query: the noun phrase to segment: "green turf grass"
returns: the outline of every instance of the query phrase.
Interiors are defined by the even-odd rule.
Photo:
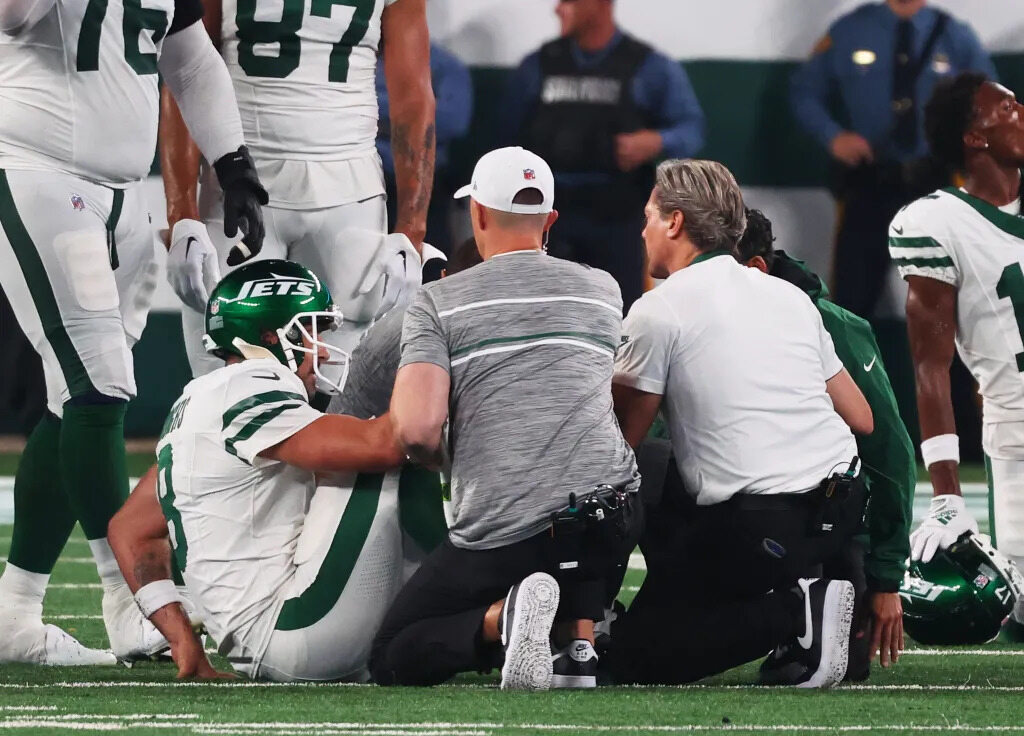
[[[118,728],[129,734],[377,734],[381,736],[483,736],[509,734],[662,734],[717,731],[814,733],[840,727],[864,727],[856,733],[920,733],[1023,728],[1024,710],[1024,646],[1000,643],[978,648],[989,654],[957,654],[955,649],[938,656],[908,652],[895,669],[876,669],[866,685],[821,692],[751,688],[757,666],[751,664],[689,688],[616,688],[597,691],[530,694],[499,692],[494,676],[466,676],[447,686],[430,689],[383,689],[366,686],[262,686],[242,681],[224,684],[176,684],[172,664],[143,663],[130,670],[120,667],[62,669],[0,664],[0,729],[9,733],[86,733]],[[91,646],[105,646],[98,588],[58,587],[98,583],[85,540],[77,531],[55,571],[44,614]],[[625,599],[642,580],[641,570],[631,570],[627,577]],[[0,526],[0,551],[9,545],[10,526]]]

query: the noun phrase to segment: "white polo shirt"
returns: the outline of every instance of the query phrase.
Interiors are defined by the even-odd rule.
[[[857,450],[851,431],[835,410],[824,383],[844,368],[811,300],[795,286],[741,265],[726,250],[705,253],[634,303],[623,325],[624,337],[616,358],[615,382],[664,396],[662,407],[671,435],[675,458],[684,483],[699,505],[719,504],[737,493],[760,494],[799,493],[813,489],[835,469],[845,469]]]

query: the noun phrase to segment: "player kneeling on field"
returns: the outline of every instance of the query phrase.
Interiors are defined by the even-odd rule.
[[[206,347],[227,362],[223,368],[190,382],[172,408],[157,448],[157,463],[110,525],[111,543],[141,609],[169,639],[180,676],[217,677],[192,629],[171,579],[171,549],[201,619],[237,671],[255,677],[282,681],[363,679],[371,639],[388,604],[402,582],[403,564],[395,488],[381,488],[389,476],[360,475],[345,482],[317,484],[316,474],[384,471],[402,464],[387,416],[369,420],[321,414],[308,404],[325,361],[348,357],[318,339],[340,319],[327,290],[313,272],[291,262],[268,260],[237,269],[215,288],[206,312]]]

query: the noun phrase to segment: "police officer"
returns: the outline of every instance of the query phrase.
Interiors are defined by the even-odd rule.
[[[525,59],[511,79],[503,117],[507,142],[520,144],[545,158],[553,169],[559,193],[560,222],[553,230],[549,253],[608,271],[619,281],[625,310],[643,293],[643,249],[639,234],[643,226],[640,215],[653,181],[653,161],[660,157],[692,157],[704,143],[704,116],[689,81],[680,64],[617,29],[613,15],[613,0],[559,0],[556,11],[561,24],[561,37],[546,44]]]
[[[933,171],[920,160],[928,152],[922,133],[922,108],[939,78],[965,70],[978,70],[995,79],[994,66],[969,26],[940,10],[926,6],[925,0],[888,0],[864,5],[837,20],[815,48],[811,58],[793,75],[791,91],[792,108],[799,124],[828,151],[835,163],[834,190],[842,206],[834,265],[835,302],[865,318],[871,317],[888,274],[887,225],[897,210],[913,198],[944,184],[947,172]],[[839,121],[830,112],[829,99],[837,91],[842,115]]]

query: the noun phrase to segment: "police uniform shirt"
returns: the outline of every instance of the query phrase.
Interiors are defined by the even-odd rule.
[[[929,53],[914,86],[913,101],[918,129],[914,150],[901,150],[894,140],[895,126],[894,105],[907,103],[894,94],[894,66],[900,62],[917,63],[940,16],[938,11],[926,6],[909,19],[911,58],[903,60],[898,52],[901,20],[883,3],[871,3],[862,6],[837,20],[815,47],[810,59],[799,68],[792,79],[791,102],[797,122],[826,149],[834,137],[845,129],[858,133],[871,143],[878,158],[905,160],[926,154],[928,148],[919,127],[923,124],[923,108],[939,79],[965,71],[978,71],[996,80],[995,68],[974,32],[966,23],[951,17]],[[830,112],[829,98],[837,92],[844,119],[836,120]]]
[[[843,368],[817,309],[797,287],[738,264],[727,251],[714,251],[699,256],[690,266],[675,273],[635,303],[623,325],[624,337],[616,358],[615,382],[664,396],[662,404],[681,478],[700,506],[720,503],[737,493],[758,494],[801,493],[815,488],[833,469],[844,468],[856,453],[855,439],[827,396],[825,383]]]

